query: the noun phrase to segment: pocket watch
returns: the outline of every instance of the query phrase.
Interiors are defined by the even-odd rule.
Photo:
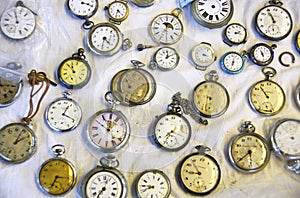
[[[139,7],[148,7],[153,5],[157,0],[130,0],[132,3]]]
[[[102,152],[106,153],[110,153],[114,152],[123,148],[129,139],[130,133],[130,125],[127,119],[124,114],[120,111],[115,109],[115,105],[118,103],[113,96],[117,93],[107,92],[105,95],[105,99],[111,106],[110,108],[101,110],[97,112],[89,119],[87,127],[87,136],[89,141],[93,147]]]
[[[210,43],[202,42],[201,43],[194,46],[191,52],[191,56],[193,61],[195,65],[195,68],[200,70],[205,71],[209,65],[211,65],[216,59],[216,57],[214,49],[212,48]]]
[[[175,48],[165,46],[158,49],[153,56],[153,60],[151,61],[150,62],[150,68],[155,69],[157,68],[163,71],[168,71],[173,69],[176,68],[179,62],[180,58],[179,54],[177,53]]]
[[[171,190],[171,184],[169,179],[167,175],[163,172],[159,170],[155,169],[150,169],[152,170],[147,170],[143,172],[138,176],[136,184],[136,193],[138,197],[139,198],[154,197],[163,198],[168,198],[170,194]]]
[[[217,72],[214,70],[211,71],[205,75],[205,81],[200,82],[194,89],[192,95],[192,104],[196,111],[201,115],[205,117],[211,118],[218,117],[225,113],[229,105],[230,100],[229,95],[225,87],[221,84],[217,82],[218,78],[219,78]]]
[[[101,158],[100,164],[88,172],[83,178],[80,187],[80,191],[81,197],[86,198],[97,197],[102,198],[107,197],[126,198],[128,194],[128,185],[126,180],[123,174],[117,169],[119,162],[114,156],[109,156]]]
[[[20,63],[12,62],[7,64],[7,65],[0,68],[0,107],[5,107],[12,104],[20,96],[23,86],[23,80],[21,76],[17,73],[14,72],[22,67]]]
[[[146,103],[150,101],[154,96],[156,92],[156,83],[154,77],[147,71],[143,69],[144,63],[136,60],[130,60],[134,68],[126,69],[119,71],[112,79],[110,85],[110,89],[114,95],[115,99],[119,101],[122,105],[129,106],[141,105]]]
[[[271,137],[270,138],[271,142],[271,146],[277,157],[284,161],[286,168],[290,171],[299,175],[300,175],[300,148],[299,150],[300,136],[299,130],[300,128],[300,120],[296,119],[289,118],[285,118],[283,119],[279,119],[270,130]]]
[[[296,32],[294,43],[297,51],[300,53],[300,30],[298,30],[297,34]]]
[[[192,194],[201,196],[206,195],[210,193],[215,190],[220,182],[221,178],[221,170],[219,165],[215,158],[205,152],[210,151],[211,148],[201,145],[196,146],[197,152],[192,153],[186,156],[180,163],[177,168],[176,174],[177,178],[183,189]]]
[[[92,17],[97,12],[98,8],[98,0],[67,0],[66,5],[68,9],[74,16],[79,18],[82,19],[86,19]]]
[[[195,20],[201,25],[208,28],[212,29],[215,28],[219,28],[225,25],[229,22],[232,17],[234,8],[232,1],[233,0],[197,0],[192,3],[191,11],[192,9],[192,15]]]
[[[103,22],[99,23],[95,25],[92,21],[86,20],[82,27],[86,30],[89,30],[88,35],[86,35],[86,37],[85,42],[90,50],[94,53],[98,55],[109,56],[111,56],[117,53],[120,49],[125,50],[129,49],[132,45],[131,41],[128,38],[124,39],[124,37],[119,28],[115,25],[111,23]]]
[[[13,7],[4,11],[1,17],[0,27],[4,35],[12,39],[19,40],[24,39],[30,36],[34,32],[36,25],[35,13],[27,7],[26,7],[22,1],[17,1],[16,5]]]
[[[230,46],[235,45],[241,44],[246,42],[247,36],[247,31],[245,27],[239,23],[231,23],[233,24],[229,24],[225,29],[223,34],[224,39],[223,37],[224,44],[225,43]]]
[[[259,44],[255,44],[250,50],[249,55],[250,53],[250,58],[254,64],[261,66],[265,66],[270,64],[273,60],[274,56],[274,50],[277,46],[274,44],[270,46],[264,43],[257,43]]]
[[[104,8],[107,12],[109,19],[109,21],[115,23],[115,24],[119,24],[127,18],[129,14],[129,8],[127,3],[128,3],[127,1],[123,0],[114,0],[114,1],[109,4],[109,5],[104,7]]]
[[[270,157],[270,150],[267,141],[259,134],[255,133],[255,126],[249,121],[245,121],[239,129],[241,133],[232,138],[228,145],[228,154],[229,160],[233,167],[238,170],[242,172],[249,173],[253,173],[257,172],[261,170],[268,164]]]
[[[285,101],[285,94],[283,90],[280,85],[275,82],[270,80],[270,76],[271,77],[275,76],[277,72],[274,68],[270,67],[265,67],[261,70],[266,77],[266,79],[258,82],[251,86],[248,96],[251,107],[257,112],[263,115],[274,115],[280,112],[280,110],[284,107]]]
[[[50,195],[56,196],[60,196],[64,195],[70,191],[74,186],[76,182],[76,173],[74,165],[69,161],[59,156],[64,155],[65,149],[63,145],[58,144],[52,147],[52,151],[56,156],[56,157],[49,159],[42,164],[39,169],[37,177],[37,182],[40,189],[44,192]]]
[[[11,123],[1,128],[0,133],[1,140],[0,141],[0,157],[4,160],[10,163],[20,163],[25,161],[29,159],[35,153],[36,149],[36,137],[33,131],[29,126],[24,123]]]
[[[45,119],[48,126],[55,131],[64,132],[70,131],[75,129],[79,124],[81,120],[82,116],[82,112],[80,107],[78,103],[74,100],[68,97],[72,93],[68,91],[67,91],[63,93],[63,97],[59,98],[55,100],[50,104],[48,106],[45,111]]]
[[[153,133],[154,141],[161,147],[166,150],[171,151],[177,151],[185,147],[188,143],[191,137],[192,129],[191,131],[191,126],[188,120],[183,115],[183,107],[179,104],[173,99],[172,103],[168,105],[168,112],[160,115],[156,119],[153,125]]]
[[[294,96],[295,102],[298,108],[300,109],[300,85],[299,83],[296,87],[295,91],[294,92]]]
[[[290,14],[287,10],[282,7],[281,7],[283,3],[281,1],[277,0],[270,0],[269,3],[270,5],[265,6],[258,11],[256,15],[255,22],[255,28],[259,34],[263,37],[268,40],[278,41],[283,39],[287,37],[290,33],[292,29],[293,25],[292,18]]]
[[[170,13],[163,13],[158,15],[151,21],[150,28],[150,34],[153,39],[158,43],[168,45],[173,44],[179,41],[183,35],[183,32],[184,28],[182,23],[180,19],[178,18],[180,17],[182,13],[182,9],[178,8],[176,8]]]
[[[57,77],[60,84],[68,89],[78,89],[83,87],[89,82],[91,75],[91,68],[88,62],[85,60],[84,49],[80,48],[79,48],[77,53],[75,53],[70,57],[61,62],[56,72]]]
[[[245,64],[246,52],[239,53],[234,51],[231,51],[226,53],[222,56],[220,61],[222,70],[230,74],[237,74],[243,71]]]

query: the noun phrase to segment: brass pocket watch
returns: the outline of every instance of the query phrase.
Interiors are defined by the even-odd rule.
[[[143,172],[138,176],[135,186],[135,190],[138,198],[156,197],[161,198],[168,198],[171,192],[171,184],[169,179],[167,175],[163,172],[159,170],[155,169],[151,169]]]
[[[100,159],[100,165],[98,165],[94,168],[89,171],[83,178],[80,185],[80,193],[81,197],[85,198],[98,197],[107,197],[126,198],[128,194],[128,184],[124,176],[117,168],[119,165],[119,161],[113,156],[109,155]]]
[[[75,129],[79,124],[81,120],[82,116],[82,112],[80,107],[78,103],[74,100],[68,96],[72,93],[69,91],[67,91],[63,93],[63,97],[59,98],[55,100],[50,104],[47,107],[45,111],[45,119],[48,126],[55,131],[64,132],[70,131]]]
[[[142,105],[150,101],[154,96],[156,92],[156,83],[154,78],[151,73],[141,68],[146,65],[140,61],[134,60],[130,60],[134,68],[126,69],[122,70],[115,74],[111,81],[110,85],[110,89],[114,95],[116,92],[117,94],[113,96],[123,105],[128,106]]]
[[[180,8],[176,8],[170,13],[163,13],[158,15],[151,21],[150,28],[150,34],[153,39],[158,43],[168,45],[173,44],[179,41],[183,35],[183,32],[184,28],[182,23],[180,19],[179,20],[180,15],[181,17],[182,11]]]
[[[202,145],[199,145],[194,148],[198,151],[186,156],[180,163],[177,167],[176,172],[176,176],[182,188],[186,191],[194,195],[200,196],[209,194],[216,189],[220,182],[221,178],[221,171],[220,167],[218,163],[214,157],[205,152],[210,151],[210,148]]]
[[[225,87],[221,84],[217,82],[217,81],[219,77],[216,71],[214,70],[211,71],[205,75],[205,81],[200,82],[194,89],[192,93],[192,104],[195,110],[201,115],[205,117],[211,118],[218,117],[225,113],[228,108],[230,101],[229,95],[228,92]]]
[[[160,48],[154,53],[152,62],[151,60],[150,63],[150,67],[151,69],[155,69],[157,68],[163,71],[168,71],[176,68],[179,62],[180,58],[180,57],[175,48],[173,48],[165,46]]]
[[[119,150],[124,147],[129,139],[130,135],[130,125],[127,119],[124,114],[120,111],[115,109],[115,105],[119,103],[114,97],[112,92],[107,92],[105,95],[105,99],[111,106],[110,108],[101,110],[95,113],[89,120],[87,126],[87,137],[90,144],[96,149],[102,152],[107,153],[112,153]],[[113,94],[116,95],[116,93]]]
[[[193,17],[199,24],[203,26],[211,29],[215,28],[219,28],[225,25],[229,22],[232,17],[234,9],[233,3],[232,0],[195,0],[192,4],[191,8]]]
[[[280,112],[284,106],[285,102],[285,94],[283,90],[280,85],[275,82],[270,80],[270,78],[275,76],[277,72],[274,68],[270,67],[265,67],[261,69],[263,73],[266,77],[266,79],[258,82],[251,86],[249,90],[248,95],[249,102],[252,108],[257,112],[263,115],[274,115]]]
[[[114,23],[119,25],[123,21],[128,18],[129,13],[129,9],[128,2],[124,0],[114,0],[113,2],[109,3],[109,5],[104,7],[104,8],[107,12],[109,19],[110,22]]]
[[[124,37],[119,28],[115,25],[111,23],[105,22],[94,24],[94,22],[87,20],[86,20],[82,27],[84,29],[89,31],[87,35],[86,36],[85,42],[90,50],[94,53],[98,55],[105,56],[111,56],[115,54],[121,50],[121,49],[125,51],[131,47],[132,45],[131,41],[127,38],[124,38]]]
[[[278,0],[270,0],[269,3],[270,5],[265,6],[258,11],[255,18],[255,28],[260,35],[264,38],[268,40],[278,41],[283,39],[287,37],[290,33],[292,29],[293,25],[292,17],[291,17],[290,13],[286,9],[282,7],[282,2]]]
[[[299,176],[300,174],[300,151],[299,147],[300,141],[300,120],[291,118],[283,118],[285,119],[281,119],[277,120],[273,126],[270,131],[270,138],[271,146],[276,156],[283,161],[284,161],[286,169],[296,174]]]
[[[231,164],[234,168],[242,172],[249,173],[253,173],[257,172],[261,170],[268,164],[270,157],[270,149],[266,140],[260,135],[255,132],[255,126],[249,121],[245,121],[239,129],[241,133],[232,138],[228,145],[228,157]]]
[[[98,0],[67,0],[66,3],[67,8],[71,13],[73,15],[81,19],[86,19],[91,17],[96,14],[99,5]]]
[[[7,65],[0,68],[0,107],[5,107],[10,105],[16,101],[16,100],[20,95],[22,91],[23,85],[23,81],[22,77],[18,74],[13,71],[19,70],[22,67],[20,63],[12,62],[7,64]]]
[[[19,40],[24,39],[30,36],[31,36],[35,29],[36,25],[36,21],[35,17],[36,13],[35,13],[27,7],[26,7],[22,1],[17,1],[16,5],[10,9],[6,10],[2,13],[0,24],[1,29],[4,35],[12,39]]]
[[[79,48],[77,53],[75,53],[70,57],[64,60],[60,64],[56,71],[56,75],[58,80],[61,85],[68,89],[78,89],[83,87],[89,82],[91,75],[91,68],[88,62],[85,60],[84,49],[80,48]]]
[[[56,157],[49,159],[42,164],[39,169],[37,176],[37,181],[38,185],[42,191],[50,195],[56,196],[60,196],[64,195],[70,191],[71,191],[74,186],[76,182],[76,173],[74,165],[69,161],[65,159],[60,157],[65,151],[64,146],[59,144],[52,147],[52,151],[56,156]]]
[[[295,36],[294,41],[295,46],[297,51],[300,53],[300,30],[298,30]]]

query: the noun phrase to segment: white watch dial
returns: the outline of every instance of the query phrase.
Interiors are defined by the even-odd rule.
[[[57,100],[50,104],[45,112],[45,116],[49,127],[57,131],[67,131],[75,129],[78,125],[81,120],[82,114],[82,112],[78,104],[74,101],[70,99],[66,98],[61,98]]]
[[[18,7],[13,7],[7,10],[2,14],[1,21],[1,29],[4,34],[8,37],[13,39],[17,39],[17,40],[26,38],[30,36],[33,32],[36,26],[36,23],[34,14],[28,9],[22,6],[16,6]]]
[[[119,177],[113,173],[108,171],[100,171],[91,176],[87,182],[86,187],[86,196],[90,198],[104,198],[108,197],[115,198],[119,198],[122,196],[123,190],[123,186],[121,181]]]
[[[188,142],[191,136],[191,128],[189,123],[187,119],[182,116],[181,116],[174,114],[162,114],[158,119],[155,125],[154,129],[154,133],[156,141],[163,147],[166,149],[171,150],[178,150],[184,147]]]
[[[192,59],[197,66],[201,66],[206,67],[212,64],[215,60],[215,54],[213,48],[208,44],[204,43],[200,43],[193,48],[192,53]]]
[[[174,48],[167,47],[163,47],[156,51],[154,58],[159,68],[163,70],[170,70],[175,68],[178,64],[179,60],[179,56]]]
[[[96,12],[98,8],[98,0],[68,0],[68,7],[71,12],[76,16],[80,18],[88,18],[94,15]]]

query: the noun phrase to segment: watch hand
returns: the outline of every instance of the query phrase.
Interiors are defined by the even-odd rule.
[[[261,86],[260,88],[261,90],[264,94],[267,99],[269,98],[269,97],[265,91]]]
[[[22,136],[23,131],[21,131],[14,142],[12,143],[15,145],[19,142],[25,139],[25,137],[24,137],[20,139],[21,134]]]
[[[19,22],[16,11],[15,9],[14,13],[16,21],[16,24],[19,24]]]
[[[73,67],[74,66],[72,66],[68,64],[67,65],[72,71],[72,73],[76,73]]]
[[[237,31],[235,32],[233,33],[235,34],[241,34],[241,31]]]
[[[273,23],[277,23],[276,22],[273,16],[269,11],[268,14],[271,18]]]
[[[250,155],[250,157],[252,152],[253,151],[249,150],[248,151],[243,157],[238,160],[238,162],[239,162],[244,159],[247,155]]]
[[[70,119],[74,122],[75,122],[75,119],[66,114],[61,114],[64,116]]]
[[[87,3],[83,1],[81,1],[82,6],[83,5],[87,5],[91,7],[93,7],[93,5],[89,3]]]
[[[66,115],[65,114],[69,108],[69,106],[67,106],[65,110],[62,114],[62,115]]]
[[[264,57],[264,55],[263,51],[260,51],[262,57]]]

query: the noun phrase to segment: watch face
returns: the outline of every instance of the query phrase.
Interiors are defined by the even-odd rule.
[[[154,77],[148,72],[146,70],[140,69],[129,69],[125,71],[124,71],[122,75],[120,77],[118,81],[118,89],[119,93],[121,93],[125,101],[131,105],[139,105],[144,104],[148,102],[154,97],[156,90],[156,85]]]
[[[206,27],[211,28],[218,28],[223,26],[227,24],[231,18],[233,13],[233,5],[231,0],[196,0],[192,5],[192,15],[195,19],[197,22]]]
[[[96,198],[104,198],[108,197],[113,198],[126,198],[127,196],[127,183],[124,177],[118,170],[110,168],[111,169],[106,169],[101,167],[97,167],[97,168],[91,170],[83,179],[81,189],[83,196],[83,197]]]
[[[179,150],[186,146],[189,141],[191,137],[191,127],[189,121],[184,117],[179,115],[166,113],[159,116],[154,124],[154,133],[155,141],[166,150]]]
[[[300,141],[300,132],[299,134],[300,128],[300,120],[292,119],[282,119],[277,122],[272,130],[271,142],[274,149],[280,156],[284,155],[284,156],[288,155],[289,156],[299,156],[300,154],[300,149],[298,145],[299,145]]]
[[[103,152],[107,152],[108,153],[116,151],[124,147],[129,138],[130,134],[130,127],[128,122],[125,116],[119,111],[108,109],[99,111],[90,118],[89,123],[87,129],[88,134],[88,138],[94,147],[95,147]]]
[[[204,81],[200,83],[194,88],[194,89],[192,97],[192,103],[197,112],[206,117],[212,118],[221,116],[227,109],[229,105],[229,95],[225,87],[219,83],[214,81]]]
[[[38,183],[41,189],[45,192],[52,195],[62,195],[70,191],[74,186],[76,182],[76,176],[75,169],[72,164],[68,161],[64,159],[60,158],[52,158],[43,163],[39,171],[38,178]]]
[[[269,160],[270,156],[270,151],[268,145],[268,144],[264,138],[259,135],[252,132],[252,134],[241,134],[237,136],[230,142],[229,149],[229,155],[230,161],[235,168],[243,172],[255,172],[259,171],[264,168],[267,164]]]
[[[244,68],[244,59],[241,54],[240,54],[236,52],[228,52],[222,56],[221,61],[221,68],[226,72],[230,74],[237,74],[241,72]]]
[[[57,74],[59,82],[61,85],[69,89],[76,89],[81,88],[87,84],[89,82],[91,74],[91,69],[87,61],[77,58],[72,58],[74,57],[66,59],[59,65],[59,66],[57,70]]]
[[[98,7],[98,0],[68,0],[67,3],[68,8],[74,16],[84,19],[92,17],[97,11]]]
[[[204,71],[206,68],[206,67],[212,64],[215,60],[216,58],[214,50],[210,45],[211,44],[201,43],[200,43],[193,48],[192,53],[192,59],[196,65],[196,67],[198,70],[197,66],[205,67],[205,68],[205,69],[203,68]],[[200,67],[199,69],[201,69]]]
[[[300,32],[299,30],[296,34],[295,39],[295,46],[298,52],[300,53]]]
[[[264,7],[257,13],[255,21],[256,21],[255,25],[256,29],[260,35],[269,40],[272,40],[276,41],[281,40],[287,37],[291,31],[293,26],[292,19],[288,11],[285,9],[279,6],[274,5],[271,5]]]
[[[218,185],[220,181],[221,175],[221,171],[219,166],[217,162],[214,158],[207,154],[203,155],[198,153],[194,153],[189,155],[184,158],[179,166],[179,180],[182,185],[184,189],[193,194],[200,195],[204,195],[208,194],[214,190]]]
[[[152,38],[157,42],[163,44],[170,45],[168,44],[173,44],[179,41],[183,35],[183,25],[179,18],[172,14],[160,14],[153,19],[150,25],[150,33]]]
[[[28,37],[32,34],[35,28],[36,24],[35,17],[33,13],[28,9],[22,6],[19,6],[8,9],[2,15],[0,25],[2,31],[7,37],[18,40],[27,38]]]
[[[64,132],[72,130],[76,128],[80,122],[81,121],[82,113],[81,109],[77,102],[71,99],[67,98],[59,98],[51,103],[47,108],[45,112],[45,118],[47,123],[50,128],[56,131]]]
[[[273,59],[274,55],[273,49],[269,46],[263,43],[261,43],[254,45],[250,50],[250,57],[253,62],[254,63],[260,66],[265,66],[271,63]]]
[[[163,198],[168,198],[170,194],[171,190],[170,182],[169,179],[166,174],[165,175],[162,171],[156,170],[147,170],[140,174],[140,175],[137,182],[136,187],[137,196],[140,198],[154,197]]]
[[[34,153],[36,149],[36,137],[34,133],[27,125],[20,123],[13,123],[5,126],[0,130],[0,157],[4,160],[13,163],[20,163],[30,158]]]
[[[225,30],[225,38],[232,44],[240,44],[245,42],[246,41],[247,33],[246,28],[240,24],[236,23],[235,23],[228,25]]]
[[[285,103],[285,95],[283,89],[275,82],[268,80],[264,80],[258,82],[251,87],[249,93],[249,101],[252,108],[259,113],[263,114],[264,115],[273,115],[278,113],[283,107]]]
[[[120,49],[122,45],[122,36],[120,31],[115,25],[107,23],[100,23],[96,25],[91,29],[87,38],[87,43],[90,49],[95,53],[99,55],[106,55],[110,56],[118,52]]]
[[[112,2],[108,7],[108,14],[109,18],[113,20],[113,21],[120,22],[124,20],[128,17],[129,13],[129,9],[127,3],[128,2],[122,1],[117,1],[119,0]]]
[[[164,70],[171,70],[175,68],[178,65],[179,61],[179,56],[174,48],[168,47],[163,47],[159,49],[158,49],[155,54],[154,56],[154,60],[157,64],[159,69]]]
[[[23,86],[23,82],[21,80],[19,83],[13,82],[4,78],[0,77],[0,106],[5,107],[3,106],[7,106],[13,103],[15,100],[20,94]]]

